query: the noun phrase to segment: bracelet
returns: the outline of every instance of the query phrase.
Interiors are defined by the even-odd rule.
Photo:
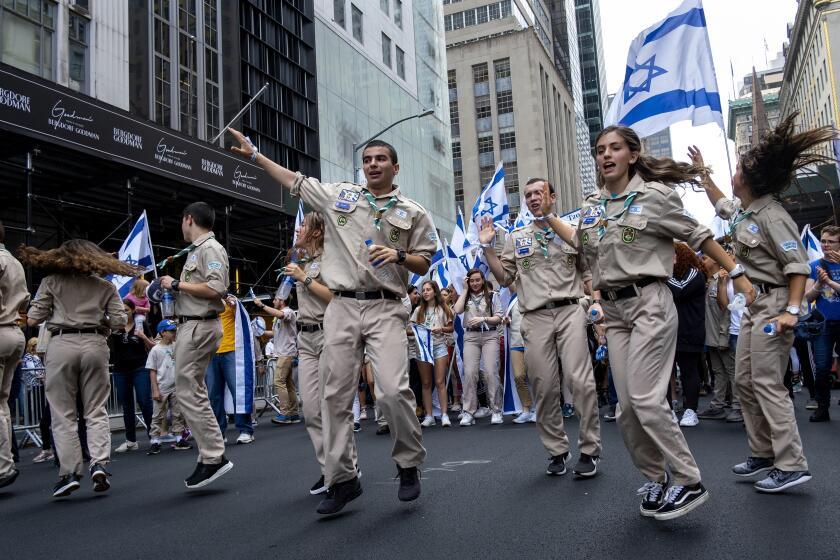
[[[258,155],[259,155],[259,151],[258,149],[253,143],[247,135],[245,138],[250,148],[251,146],[252,150],[250,157],[250,160],[255,163]]]
[[[480,243],[480,247],[483,248],[489,248],[494,247],[494,244],[488,243]]]

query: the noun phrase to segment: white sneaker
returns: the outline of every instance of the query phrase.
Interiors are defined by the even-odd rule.
[[[435,420],[433,416],[426,416],[422,422],[421,421],[421,426],[424,427],[430,427],[435,425],[436,424]]]
[[[139,446],[136,442],[132,442],[127,440],[115,449],[115,453],[122,453],[139,450]]]
[[[537,421],[536,413],[535,411],[531,411],[530,413],[530,417],[528,421],[528,422],[532,423],[536,423]]]
[[[460,426],[470,426],[475,424],[475,421],[473,415],[468,412],[464,412],[462,418],[460,422]]]
[[[496,412],[492,414],[491,422],[489,422],[493,425],[503,424],[503,416],[501,412]]]
[[[517,424],[521,424],[529,422],[531,417],[531,412],[529,411],[525,411],[521,413],[512,421]]]
[[[253,435],[245,432],[240,433],[236,441],[237,444],[249,444],[254,442],[255,438]]]
[[[451,423],[448,414],[443,414],[441,417],[441,426],[444,427],[451,427]]]
[[[367,420],[368,418],[367,413],[367,409],[363,409],[360,414],[359,418],[360,422],[362,420]]]
[[[463,412],[463,411],[458,414],[457,419],[459,420],[463,419],[463,418],[466,413],[466,412]]]
[[[699,425],[699,420],[697,415],[694,410],[690,409],[686,409],[680,422],[679,421],[679,425],[685,427],[693,427]]]
[[[487,418],[485,417],[491,416],[491,412],[489,408],[485,407],[479,407],[473,416],[476,419]]]

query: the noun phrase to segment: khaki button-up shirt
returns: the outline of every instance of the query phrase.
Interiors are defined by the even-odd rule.
[[[729,330],[731,319],[729,310],[725,309],[721,309],[718,303],[718,291],[719,287],[717,279],[717,274],[709,280],[706,292],[705,305],[705,344],[710,347],[721,348],[727,348],[729,345]]]
[[[123,304],[113,284],[103,278],[92,276],[53,274],[43,279],[28,312],[28,317],[38,322],[47,321],[49,329],[84,329],[105,327],[112,330],[125,326],[127,319]]]
[[[463,324],[466,325],[470,319],[477,317],[502,317],[501,301],[495,293],[491,293],[491,302],[489,307],[483,293],[476,295],[468,295],[465,303],[463,315]],[[486,326],[486,330],[490,330],[495,327]]]
[[[383,214],[379,230],[374,225],[374,211],[363,193],[363,187],[350,183],[328,184],[299,174],[291,190],[291,194],[300,197],[313,208],[324,213],[325,223],[325,239],[321,273],[326,285],[333,291],[369,291],[387,289],[402,297],[406,295],[409,273],[405,267],[391,263],[376,269],[369,263],[369,250],[364,241],[372,240],[373,244],[404,250],[409,254],[422,257],[429,262],[437,247],[437,235],[431,220],[424,208],[414,201],[403,196],[396,186],[392,192],[376,197],[378,207],[385,207],[392,196],[398,197],[396,205]]]
[[[309,324],[322,323],[325,311],[328,303],[315,296],[305,285],[303,282],[297,282],[296,287],[298,306],[297,321],[302,324]],[[321,280],[321,255],[319,254],[306,263],[303,269],[305,274],[315,282],[323,283]]]
[[[24,310],[29,300],[30,295],[27,289],[24,270],[19,261],[6,249],[4,245],[0,243],[0,326],[14,325],[19,317],[19,312]]]
[[[720,217],[735,225],[732,233],[737,261],[743,265],[750,280],[755,283],[765,283],[784,286],[788,284],[787,276],[793,274],[807,275],[811,272],[806,251],[800,240],[796,224],[778,201],[769,195],[756,199],[745,212],[732,199],[722,198],[715,204],[715,210]]]
[[[572,298],[583,298],[583,276],[578,263],[578,249],[564,242],[558,235],[551,234],[549,239],[544,238],[545,233],[533,223],[513,231],[507,237],[501,257],[501,262],[504,274],[501,284],[506,287],[515,281],[521,312],[528,312],[541,308],[551,301]],[[547,252],[546,256],[538,236],[543,238]]]
[[[622,288],[648,277],[666,279],[672,275],[674,255],[673,240],[681,240],[697,251],[706,239],[713,238],[713,233],[685,212],[681,199],[674,189],[660,183],[643,181],[637,173],[631,180],[624,191],[614,198],[605,188],[587,198],[583,204],[577,232],[577,240],[592,274],[594,290],[605,290]]]
[[[178,292],[176,296],[175,314],[179,316],[206,316],[213,312],[221,313],[224,309],[224,304],[221,299],[229,284],[229,264],[227,255],[223,246],[215,240],[211,231],[197,238],[193,243],[195,247],[187,254],[186,259],[180,278],[180,282],[200,284],[207,283],[210,288],[219,293],[219,298],[209,299],[200,298],[183,292]]]

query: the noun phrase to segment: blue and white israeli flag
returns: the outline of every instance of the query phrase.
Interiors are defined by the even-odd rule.
[[[304,201],[300,200],[296,216],[294,229],[293,240],[293,246],[297,245],[298,238],[300,229],[303,223],[304,219],[304,209],[303,202]]]
[[[522,405],[515,384],[515,378],[511,360],[510,327],[508,324],[505,328],[505,366],[503,396],[503,414],[518,414],[522,412]],[[514,305],[518,305],[517,294],[512,294],[505,308],[505,317],[509,317]]]
[[[464,219],[459,207],[455,228],[452,239],[446,247],[446,257],[450,283],[459,295],[463,289],[463,284],[466,274],[474,265],[475,260],[470,242],[467,240],[467,236],[464,224]]]
[[[255,361],[254,338],[252,334],[252,327],[250,318],[243,304],[237,299],[235,313],[234,350],[235,368],[234,393],[225,385],[224,403],[226,412],[230,414],[249,414],[253,412],[255,372]]]
[[[141,273],[156,272],[155,264],[148,226],[146,211],[144,210],[127,238],[122,245],[118,253],[118,259],[124,262],[141,267]],[[109,275],[108,280],[114,283],[121,299],[128,295],[136,277],[132,276],[123,276]]]
[[[431,331],[423,326],[422,325],[412,324],[412,329],[414,333],[418,352],[417,360],[423,362],[434,364],[433,340]]]
[[[824,254],[821,248],[821,244],[819,238],[811,231],[810,224],[806,224],[801,233],[801,240],[807,252],[809,263],[823,258]]]
[[[504,181],[505,177],[503,162],[499,162],[492,178],[479,195],[472,209],[471,218],[467,231],[467,239],[471,245],[479,245],[478,233],[484,216],[490,216],[496,226],[505,230],[509,227],[509,209]]]
[[[634,129],[640,137],[650,136],[680,121],[691,120],[694,127],[715,122],[723,129],[721,104],[708,35],[707,25],[702,0],[684,0],[681,5],[664,19],[641,33],[630,46],[623,85],[613,101],[605,118],[605,126],[620,124]]]

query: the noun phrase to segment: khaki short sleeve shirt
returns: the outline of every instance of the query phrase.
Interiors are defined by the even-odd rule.
[[[324,313],[328,304],[317,297],[307,288],[303,282],[297,282],[296,287],[298,306],[298,311],[297,320],[302,324],[313,324],[323,322]],[[323,284],[321,276],[321,255],[319,254],[305,264],[303,269],[306,276],[312,278],[312,283],[317,282]]]
[[[4,245],[0,243],[0,326],[14,325],[19,317],[19,312],[24,310],[31,294],[27,290],[24,270],[20,262],[6,249]]]
[[[224,305],[221,299],[229,284],[229,266],[228,257],[224,248],[214,237],[211,231],[196,239],[193,243],[195,247],[188,253],[180,278],[181,282],[201,284],[206,282],[209,287],[219,294],[219,298],[213,299],[200,298],[180,291],[176,296],[175,313],[179,316],[206,316],[213,312],[221,313],[224,309]]]
[[[49,329],[78,329],[99,328],[118,329],[126,324],[127,316],[114,284],[102,278],[92,276],[52,274],[43,279],[29,309],[28,317],[38,322],[47,321]]]

